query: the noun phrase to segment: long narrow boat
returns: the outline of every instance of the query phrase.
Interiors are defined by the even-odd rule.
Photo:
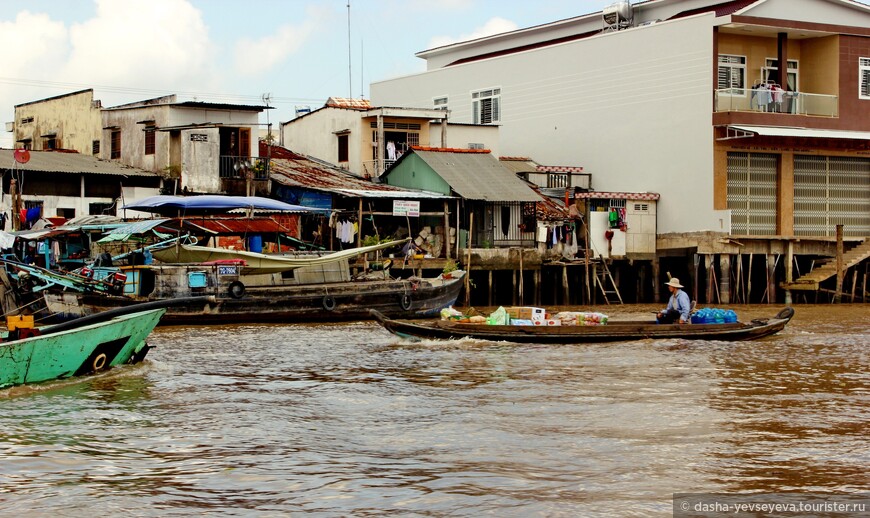
[[[83,375],[105,370],[118,365],[142,361],[149,348],[145,341],[166,311],[165,307],[138,311],[129,311],[106,315],[96,315],[92,318],[85,317],[76,321],[40,329],[24,327],[5,333],[0,344],[0,388],[24,384],[35,383]]]
[[[708,324],[659,324],[647,321],[610,321],[605,325],[551,326],[536,325],[528,326],[463,323],[447,320],[408,321],[391,319],[375,310],[371,311],[372,316],[387,330],[401,338],[422,339],[456,339],[467,338],[492,341],[504,341],[520,343],[559,344],[597,343],[651,339],[680,339],[734,341],[752,340],[775,334],[783,329],[795,314],[791,307],[785,307],[772,318],[756,319],[746,323],[741,322]]]
[[[146,296],[136,294],[117,296],[91,292],[59,291],[44,291],[44,298],[48,311],[62,319],[94,314],[114,308],[125,307],[149,301],[169,301],[180,298],[189,302],[173,304],[160,323],[166,325],[205,325],[239,323],[351,321],[370,318],[369,309],[374,309],[389,316],[407,318],[425,318],[437,315],[441,310],[455,303],[463,286],[464,272],[458,271],[432,278],[393,279],[387,275],[378,280],[368,280],[337,282],[304,282],[295,285],[255,284],[251,278],[228,273],[234,266],[219,265],[147,265],[125,269],[128,285],[148,288]],[[192,287],[192,280],[198,280],[203,279]]]

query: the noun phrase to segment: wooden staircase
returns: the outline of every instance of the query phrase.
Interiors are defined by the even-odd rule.
[[[832,260],[828,262],[793,281],[781,283],[782,288],[790,290],[810,290],[815,291],[819,290],[819,284],[828,279],[837,275],[837,267],[836,260]],[[844,270],[856,265],[862,261],[870,257],[870,239],[865,239],[862,243],[851,249],[843,254],[843,266]]]

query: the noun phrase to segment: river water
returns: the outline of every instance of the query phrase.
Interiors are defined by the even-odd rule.
[[[465,340],[413,343],[397,339],[372,322],[323,325],[263,325],[157,328],[148,342],[155,347],[145,362],[92,377],[0,390],[0,512],[4,516],[197,516],[205,514],[229,516],[670,516],[673,492],[870,492],[870,352],[870,308],[866,305],[800,305],[790,325],[778,335],[755,342],[638,341],[606,345],[540,346]],[[741,320],[775,315],[780,306],[734,306]],[[654,306],[605,307],[611,318],[649,315]]]

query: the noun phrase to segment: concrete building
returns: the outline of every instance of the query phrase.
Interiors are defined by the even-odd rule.
[[[542,25],[422,51],[416,55],[427,61],[427,71],[371,84],[372,102],[379,105],[447,107],[452,122],[499,125],[501,154],[534,157],[545,164],[582,164],[601,192],[657,192],[658,257],[653,278],[656,284],[669,271],[693,279],[693,289],[706,285],[708,298],[729,299],[735,263],[751,270],[751,254],[767,263],[754,269],[772,302],[778,281],[790,286],[798,270],[807,272],[818,257],[833,257],[838,224],[843,226],[847,247],[859,244],[870,234],[870,6],[849,0],[650,0],[636,3],[618,2],[602,11]]]
[[[175,94],[144,101],[107,108],[102,111],[102,158],[117,161],[128,165],[166,175],[172,180],[167,188],[171,192],[246,194],[258,191],[267,192],[267,160],[257,158],[258,115],[268,106],[240,105],[189,101],[177,103]]]
[[[100,155],[101,121],[101,101],[93,99],[93,89],[79,91],[21,104],[15,106],[15,119],[11,128],[16,148],[21,148],[35,151],[64,149],[74,151],[86,155]]]

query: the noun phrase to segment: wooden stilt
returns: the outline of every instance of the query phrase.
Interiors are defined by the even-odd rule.
[[[489,270],[488,273],[488,306],[493,306],[493,270]]]
[[[570,296],[568,280],[567,271],[567,265],[563,264],[562,267],[562,272],[563,304],[569,304]]]
[[[837,248],[836,251],[836,267],[837,271],[836,282],[836,290],[834,295],[833,302],[840,303],[841,299],[844,276],[844,262],[843,257],[844,253],[843,246],[843,236],[844,238],[843,228],[844,228],[842,224],[837,224],[836,229]]]
[[[735,278],[736,292],[735,303],[745,303],[745,293],[743,283],[742,254],[738,253],[737,256],[737,262]]]
[[[721,254],[719,259],[721,276],[719,284],[719,288],[721,296],[721,303],[725,304],[729,304],[731,299],[731,267],[730,254]]]
[[[745,303],[751,303],[751,298],[750,300],[751,292],[751,281],[752,283],[751,277],[753,258],[753,253],[749,253],[749,260],[747,276],[747,280],[746,299]]]
[[[712,303],[713,299],[714,290],[715,276],[713,270],[713,258],[712,254],[705,254],[704,257],[705,265],[705,269],[707,273],[706,300],[708,303]]]

